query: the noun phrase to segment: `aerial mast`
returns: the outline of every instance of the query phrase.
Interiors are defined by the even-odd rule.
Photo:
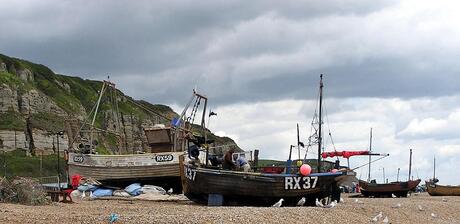
[[[323,84],[322,77],[323,79],[323,74],[321,74],[320,77],[320,85],[319,104],[319,119],[318,138],[318,151],[317,168],[319,174],[321,171],[321,155],[322,137],[322,96]]]
[[[369,151],[369,165],[368,169],[369,167],[368,174],[368,182],[370,182],[371,176],[370,177],[371,171],[371,159],[372,143],[372,127],[370,130],[370,136]]]

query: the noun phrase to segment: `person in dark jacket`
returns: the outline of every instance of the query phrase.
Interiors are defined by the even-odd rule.
[[[234,149],[233,148],[229,150],[224,154],[224,155],[223,159],[222,164],[223,169],[232,170],[234,170],[236,166],[232,159],[233,153],[234,153]]]

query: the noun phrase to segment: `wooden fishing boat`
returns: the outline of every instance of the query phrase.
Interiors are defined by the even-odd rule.
[[[230,170],[224,170],[219,167],[203,166],[195,165],[195,163],[187,161],[181,166],[182,170],[182,184],[184,193],[189,199],[198,203],[212,205],[260,205],[264,206],[271,205],[281,199],[284,199],[283,206],[296,205],[299,200],[304,197],[306,201],[306,205],[315,205],[316,199],[328,198],[332,200],[340,201],[340,192],[338,181],[345,174],[339,171],[329,172],[320,172],[323,168],[320,156],[316,161],[317,165],[316,173],[311,173],[308,175],[301,175],[297,167],[291,168],[291,156],[293,147],[291,144],[288,162],[281,173],[276,169],[262,169],[270,173],[255,172],[242,172]],[[321,127],[322,121],[321,114],[322,90],[323,86],[321,74],[319,106],[320,111],[319,116],[319,123],[318,136],[321,136]],[[318,138],[318,150],[321,150],[321,138]],[[299,149],[299,161],[305,164],[306,160],[300,161],[300,147]],[[298,137],[298,145],[300,145],[300,141]]]
[[[430,181],[426,181],[426,188],[429,195],[434,196],[460,196],[460,185],[455,186],[445,185],[440,185],[436,184],[436,182],[432,180],[428,180]]]
[[[365,196],[388,197],[394,195],[398,197],[407,197],[408,191],[414,191],[417,186],[422,180],[419,179],[415,180],[411,180],[403,182],[380,183],[370,183],[366,181],[359,180],[359,185],[361,193]]]
[[[377,183],[374,181],[369,182],[363,180],[359,180],[359,186],[361,194],[365,196],[386,197],[396,196],[399,197],[407,197],[408,191],[415,191],[415,189],[421,181],[420,179],[413,180],[409,179],[408,181],[399,181],[387,183]],[[409,177],[411,177],[412,151],[412,149],[410,149],[409,170]]]
[[[71,176],[78,174],[85,177],[90,177],[106,184],[123,183],[131,183],[134,181],[148,182],[152,183],[157,182],[178,182],[180,177],[179,168],[179,156],[183,154],[183,152],[163,152],[161,153],[131,154],[123,155],[102,155],[73,153],[69,153],[68,168],[70,177]]]
[[[338,188],[336,179],[343,175],[341,172],[331,173],[313,173],[307,176],[303,176],[299,174],[282,174],[247,172],[242,172],[198,167],[190,164],[184,163],[183,168],[183,175],[182,182],[184,195],[191,200],[201,204],[208,204],[211,195],[220,195],[223,199],[222,205],[257,205],[268,206],[273,204],[282,198],[284,199],[284,205],[288,205],[295,206],[298,201],[305,196],[307,205],[314,205],[316,199],[321,199],[326,197],[330,197],[334,200],[339,201],[340,197],[337,197]]]
[[[109,185],[121,186],[135,181],[139,182],[159,185],[167,189],[172,188],[178,193],[181,189],[179,157],[184,154],[190,141],[197,141],[192,133],[190,121],[193,120],[201,101],[204,101],[204,108],[207,103],[207,98],[193,91],[192,97],[179,117],[174,119],[170,126],[159,124],[149,128],[144,128],[144,132],[146,136],[147,142],[150,147],[150,152],[145,153],[116,155],[99,155],[94,153],[93,132],[95,129],[94,124],[101,97],[105,89],[113,85],[112,83],[104,81],[91,125],[90,139],[89,143],[79,143],[79,149],[70,149],[67,158],[68,171],[69,177],[77,174],[86,177],[90,177],[102,183]],[[195,100],[191,117],[186,117],[186,113],[193,100]],[[206,109],[203,109],[202,123],[201,124],[204,131],[204,121]]]
[[[460,185],[455,186],[445,185],[440,185],[436,183],[440,181],[436,178],[436,160],[434,156],[434,164],[433,168],[434,168],[433,178],[425,182],[426,184],[426,189],[430,196],[460,196]]]

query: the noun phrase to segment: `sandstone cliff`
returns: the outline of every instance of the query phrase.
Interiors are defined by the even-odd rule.
[[[97,99],[102,82],[90,80],[84,80],[80,78],[56,74],[46,66],[32,63],[24,60],[13,58],[0,54],[0,150],[7,151],[17,149],[24,149],[33,154],[38,152],[48,154],[71,147],[72,139],[81,135],[79,129],[82,123],[86,119]],[[99,115],[96,120],[98,128],[111,130],[115,128],[122,131],[125,141],[121,141],[115,134],[101,133],[96,136],[99,142],[97,149],[99,153],[129,153],[133,151],[144,151],[148,149],[143,129],[158,123],[168,124],[172,118],[178,115],[170,107],[163,105],[153,105],[144,101],[136,101],[116,89],[120,115],[116,115],[110,106],[108,98],[103,98]],[[210,133],[211,138],[215,139],[218,144],[234,144],[233,139],[217,137]],[[56,131],[64,131],[64,136],[60,137],[58,147]],[[114,116],[120,116],[121,123],[118,128],[114,121]],[[156,113],[157,117],[148,112],[145,108]]]

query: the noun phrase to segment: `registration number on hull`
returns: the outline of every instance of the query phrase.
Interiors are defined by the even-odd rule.
[[[174,159],[173,155],[169,154],[167,155],[158,155],[155,157],[155,161],[158,162],[168,162],[173,160]]]
[[[315,188],[317,184],[318,178],[317,176],[310,176],[312,177],[306,176],[308,177],[285,177],[284,184],[285,182],[285,190],[306,189],[310,189]]]
[[[195,179],[196,173],[196,171],[189,168],[190,167],[185,167],[184,172],[186,178],[192,181],[196,180]]]

